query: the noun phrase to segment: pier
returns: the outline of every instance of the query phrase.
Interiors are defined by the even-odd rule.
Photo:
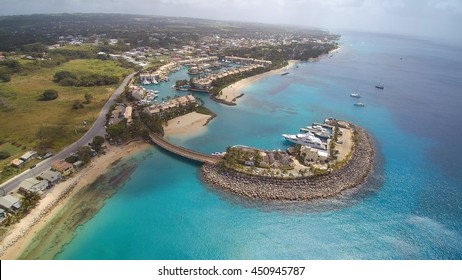
[[[217,164],[221,159],[220,157],[212,155],[205,154],[198,152],[190,150],[186,148],[175,145],[167,141],[162,137],[156,134],[151,133],[150,138],[153,143],[166,150],[170,152],[185,158],[196,161],[200,162],[205,163]]]

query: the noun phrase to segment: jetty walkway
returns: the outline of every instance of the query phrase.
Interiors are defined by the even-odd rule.
[[[217,156],[205,154],[187,149],[173,144],[167,141],[162,137],[156,134],[150,133],[150,138],[153,143],[166,150],[177,155],[196,161],[204,163],[210,163],[215,164],[219,162],[221,158]]]

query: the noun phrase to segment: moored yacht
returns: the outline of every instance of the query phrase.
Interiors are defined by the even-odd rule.
[[[350,94],[351,97],[360,98],[361,97],[359,93],[354,92]]]
[[[313,148],[325,150],[327,149],[326,144],[325,144],[318,138],[312,133],[308,132],[309,133],[291,135],[287,134],[283,134],[282,136],[288,141],[293,143],[311,147]]]
[[[325,128],[320,125],[311,125],[313,126],[308,126],[304,128],[301,128],[300,130],[305,132],[309,132],[313,134],[317,137],[327,139],[331,137],[331,133]]]

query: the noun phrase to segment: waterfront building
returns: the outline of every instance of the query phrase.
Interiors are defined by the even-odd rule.
[[[51,168],[55,171],[60,172],[62,176],[68,176],[75,172],[74,171],[73,165],[63,160],[58,160],[54,162],[53,161]]]
[[[19,192],[26,193],[37,193],[41,194],[49,185],[49,182],[45,180],[38,180],[35,178],[28,178],[21,182],[19,186]]]
[[[48,181],[50,185],[54,185],[55,184],[61,180],[61,175],[59,172],[53,171],[50,169],[48,169],[40,174],[38,177],[39,179]]]
[[[14,196],[10,195],[7,195],[0,198],[0,207],[5,210],[10,211],[17,211],[20,207],[22,204],[21,200],[18,198]]]

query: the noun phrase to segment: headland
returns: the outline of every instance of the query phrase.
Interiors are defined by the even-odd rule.
[[[345,190],[357,187],[364,183],[372,168],[374,156],[374,148],[371,138],[365,130],[357,126],[349,124],[356,132],[356,140],[349,159],[340,168],[327,171],[321,174],[317,174],[295,178],[271,177],[254,174],[249,174],[237,171],[226,167],[222,164],[218,165],[204,164],[201,169],[201,177],[203,181],[210,185],[241,196],[257,200],[307,201],[317,199],[332,197],[340,193]]]

